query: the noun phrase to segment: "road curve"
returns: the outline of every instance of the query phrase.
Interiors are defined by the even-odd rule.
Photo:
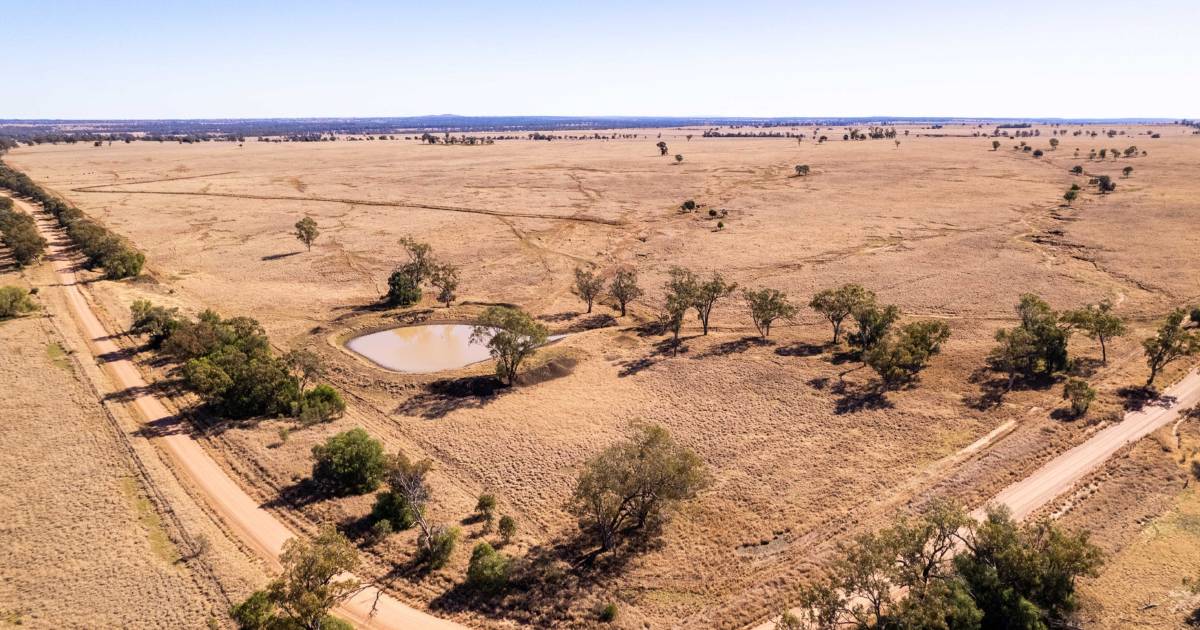
[[[94,358],[107,372],[117,387],[130,395],[133,406],[154,434],[153,440],[172,459],[241,541],[275,565],[284,543],[295,534],[242,490],[190,435],[186,420],[170,413],[160,399],[148,393],[148,387],[135,365],[121,354],[121,349],[111,340],[112,336],[95,314],[78,283],[74,269],[75,264],[62,241],[62,234],[43,214],[30,212],[37,218],[38,227],[49,243],[50,259],[71,309],[74,321],[85,339]],[[405,630],[435,630],[463,628],[460,624],[438,618],[410,607],[372,586],[368,586],[340,606],[337,614],[363,628]],[[29,206],[14,199],[29,212]]]
[[[1121,421],[1100,431],[1083,443],[1061,454],[1035,471],[1027,477],[1006,487],[986,504],[970,514],[979,521],[985,516],[987,506],[1001,504],[1007,506],[1015,519],[1022,520],[1067,492],[1077,483],[1102,465],[1107,459],[1126,446],[1141,439],[1161,427],[1178,419],[1181,414],[1200,402],[1200,372],[1193,370],[1140,410],[1127,413]],[[752,626],[753,630],[776,630],[776,618]],[[802,610],[794,607],[790,612],[800,614]]]

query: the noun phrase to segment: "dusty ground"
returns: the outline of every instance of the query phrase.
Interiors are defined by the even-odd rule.
[[[1011,306],[1025,290],[1040,293],[1058,309],[1110,297],[1135,330],[1110,348],[1111,365],[1100,369],[1095,344],[1077,338],[1073,348],[1103,395],[1092,416],[1101,421],[1120,412],[1119,388],[1145,379],[1138,342],[1168,308],[1197,298],[1196,213],[1200,204],[1200,140],[1172,126],[1151,140],[1140,127],[1114,139],[1067,136],[1040,160],[1005,145],[993,153],[989,138],[907,136],[898,148],[889,140],[816,144],[784,139],[685,139],[683,130],[662,131],[682,165],[657,155],[655,135],[634,141],[506,142],[483,146],[423,146],[413,142],[69,146],[17,150],[5,159],[134,240],[147,253],[152,280],[92,286],[116,320],[134,298],[258,317],[280,347],[318,348],[335,366],[334,380],[351,395],[351,411],[338,423],[281,437],[279,421],[214,430],[209,445],[267,501],[307,475],[309,448],[335,431],[362,425],[393,447],[436,459],[437,520],[466,518],[478,493],[490,489],[522,524],[521,550],[554,541],[574,529],[562,507],[579,464],[641,419],[661,423],[707,460],[717,483],[670,525],[661,548],[633,562],[622,576],[564,605],[567,618],[583,621],[598,601],[621,601],[624,623],[737,625],[773,611],[835,536],[934,492],[978,501],[1088,434],[1089,426],[1047,418],[1059,401],[1059,388],[1011,394],[998,406],[981,405],[984,389],[971,376],[981,366],[996,327],[1012,325]],[[395,314],[364,311],[385,289],[387,273],[404,258],[395,240],[407,233],[432,243],[436,254],[461,266],[464,301],[516,303],[563,329],[580,321],[578,301],[568,292],[572,267],[592,263],[607,274],[618,264],[636,265],[649,294],[619,326],[573,335],[546,353],[574,364],[554,378],[493,399],[445,399],[425,390],[436,377],[395,376],[365,364],[335,347],[351,331],[395,323]],[[718,306],[709,338],[689,327],[686,351],[673,358],[634,328],[657,312],[665,270],[673,264],[720,271],[743,285],[779,287],[804,303],[816,289],[859,281],[912,316],[946,318],[954,335],[915,389],[891,394],[885,406],[858,407],[856,395],[870,378],[866,371],[830,358],[827,327],[809,310],[763,345],[744,341],[752,330],[739,297]],[[321,519],[351,522],[368,509],[369,498],[280,507],[302,529]],[[438,597],[461,578],[465,552],[451,568],[420,580],[397,579],[393,586],[409,599],[454,608]],[[1059,207],[1074,164],[1119,179],[1115,195],[1087,193],[1070,208]],[[1016,431],[984,454],[960,461],[953,454],[1008,420],[1018,420]],[[1103,162],[1072,158],[1074,150],[1133,144],[1150,152],[1146,157]],[[287,233],[307,212],[324,232],[310,253]],[[378,571],[410,552],[404,534],[378,551]],[[479,310],[468,305],[405,317],[463,320]],[[690,198],[703,205],[699,214],[679,214],[679,203]],[[720,232],[706,210],[728,209]],[[794,164],[812,165],[810,177],[792,177]],[[1048,130],[1027,142],[1047,149]],[[1126,164],[1136,167],[1131,179],[1119,178]]]

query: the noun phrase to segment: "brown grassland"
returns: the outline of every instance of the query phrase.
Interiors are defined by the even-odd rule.
[[[206,446],[256,495],[303,532],[324,521],[351,525],[370,509],[370,497],[307,502],[294,489],[309,474],[311,446],[336,432],[360,425],[392,449],[435,460],[433,519],[454,523],[469,517],[479,492],[493,492],[521,525],[512,553],[538,555],[577,530],[564,506],[581,463],[643,420],[660,424],[704,459],[715,483],[670,522],[659,546],[629,559],[616,574],[483,606],[446,593],[462,580],[469,552],[460,549],[448,568],[424,576],[404,572],[415,532],[405,532],[372,549],[369,572],[411,603],[474,624],[591,622],[596,604],[619,602],[622,626],[738,627],[774,614],[842,537],[941,495],[976,504],[1121,414],[1120,388],[1146,379],[1140,342],[1168,310],[1199,298],[1200,138],[1179,126],[1127,127],[1115,138],[1066,135],[1052,152],[1049,126],[1027,142],[1047,152],[1040,159],[957,126],[935,132],[911,126],[898,140],[841,141],[842,129],[822,131],[835,140],[701,138],[697,130],[661,129],[675,159],[658,156],[656,129],[633,141],[504,141],[482,146],[426,146],[415,141],[71,145],[16,149],[4,159],[131,240],[147,254],[147,273],[136,281],[91,283],[90,291],[120,328],[134,299],[259,318],[279,349],[306,347],[323,354],[351,407],[336,423],[281,434],[282,420],[232,424],[202,418]],[[671,265],[721,272],[744,287],[776,287],[804,305],[817,290],[857,281],[911,317],[944,319],[953,336],[915,385],[878,400],[862,396],[874,374],[829,347],[830,327],[810,308],[759,343],[739,293],[718,304],[707,338],[690,315],[678,356],[647,330],[661,308],[665,272]],[[355,332],[423,321],[468,321],[492,302],[518,305],[569,336],[541,352],[525,384],[493,397],[458,396],[430,384],[486,373],[488,364],[426,376],[389,373],[349,354],[340,345]],[[1181,441],[1165,463],[1108,466],[1066,518],[1072,526],[1103,528],[1115,513],[1125,525],[1101,536],[1114,557],[1107,572],[1084,588],[1089,611],[1098,624],[1177,624],[1183,612],[1140,611],[1114,574],[1136,582],[1141,554],[1121,550],[1195,545],[1196,498],[1184,485],[1187,454]],[[980,372],[996,330],[1014,322],[1013,306],[1024,291],[1038,293],[1058,310],[1111,298],[1133,330],[1113,343],[1104,367],[1095,344],[1077,334],[1071,347],[1100,396],[1087,421],[1058,420],[1062,385],[993,397],[996,376]],[[460,303],[447,309],[427,301],[409,311],[376,309],[390,271],[405,259],[397,240],[406,233],[433,245],[435,255],[461,267]],[[576,266],[636,267],[647,294],[610,327],[595,315],[619,315],[604,303],[589,317],[569,288]],[[24,354],[47,391],[57,391],[67,372],[46,367],[39,340]],[[310,253],[289,232],[306,213],[322,232]],[[1144,474],[1168,479],[1151,492],[1103,492]],[[1088,149],[1133,145],[1147,156],[1088,161]],[[1117,192],[1102,196],[1070,167],[1116,179]],[[1196,569],[1195,562],[1154,578],[1164,593]],[[38,332],[23,322],[0,324],[5,345]],[[1013,427],[979,452],[964,449],[1002,425]],[[1061,195],[1075,181],[1085,189],[1069,208]],[[174,580],[145,548],[139,562]],[[120,501],[119,474],[113,473],[107,500]],[[698,213],[679,212],[687,198],[701,205]],[[708,209],[727,209],[721,230]],[[794,176],[796,164],[811,164],[810,176]]]

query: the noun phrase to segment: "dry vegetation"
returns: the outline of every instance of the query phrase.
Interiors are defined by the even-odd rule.
[[[584,623],[598,603],[621,602],[621,624],[737,626],[772,614],[841,534],[936,494],[977,502],[1088,434],[1090,423],[1051,420],[1048,411],[1062,407],[1061,386],[1011,393],[998,405],[987,404],[991,375],[978,375],[997,328],[1013,324],[1012,307],[1022,292],[1037,292],[1058,310],[1111,298],[1132,329],[1109,348],[1110,366],[1099,366],[1099,347],[1077,335],[1071,345],[1099,396],[1090,418],[1115,418],[1123,403],[1116,390],[1146,379],[1139,343],[1168,309],[1197,299],[1200,143],[1177,127],[1161,127],[1163,138],[1150,140],[1138,126],[1116,140],[1068,136],[1040,159],[953,128],[968,137],[921,137],[922,129],[893,141],[798,143],[789,139],[706,139],[693,130],[662,130],[671,155],[660,158],[655,136],[621,141],[504,141],[484,146],[427,146],[413,142],[73,145],[18,149],[5,159],[133,241],[147,256],[148,276],[128,283],[96,282],[91,291],[118,322],[134,299],[259,318],[279,348],[309,347],[325,356],[351,407],[336,423],[280,434],[283,421],[210,426],[207,445],[261,497],[303,530],[328,521],[351,525],[369,509],[370,497],[309,502],[296,498],[295,485],[309,473],[311,447],[337,431],[361,425],[389,447],[434,460],[432,514],[444,522],[467,518],[480,491],[493,492],[522,527],[509,552],[538,551],[575,531],[564,506],[580,464],[642,419],[659,423],[703,458],[715,480],[670,524],[660,547],[632,560],[621,573],[528,613]],[[673,357],[644,325],[657,319],[667,269],[673,265],[718,272],[745,287],[777,287],[804,304],[817,289],[858,281],[912,318],[943,318],[953,334],[915,386],[869,402],[857,395],[874,375],[830,351],[828,325],[806,307],[794,323],[775,325],[769,342],[759,342],[740,296],[718,303],[707,338],[689,315],[682,352]],[[517,303],[558,331],[586,329],[591,318],[569,288],[580,264],[610,274],[619,265],[636,266],[647,293],[617,325],[573,334],[537,356],[528,385],[494,397],[463,396],[435,382],[484,374],[486,365],[428,377],[388,373],[346,353],[340,343],[356,332],[419,321],[468,321],[490,303]],[[438,256],[460,267],[460,305],[399,311],[374,309],[402,255],[397,239],[407,233],[431,244]],[[391,573],[390,584],[403,596],[479,624],[489,619],[445,593],[462,580],[468,553],[460,550],[448,568],[423,576]],[[1089,186],[1070,208],[1059,205],[1075,164],[1118,181],[1116,193],[1100,197]],[[383,575],[412,553],[413,531],[372,549],[371,570]],[[1100,162],[1070,156],[1117,143],[1145,148],[1149,156]],[[955,457],[957,452],[1011,419],[1015,431],[983,455]],[[322,232],[309,253],[290,233],[305,214],[316,220]],[[18,337],[12,323],[0,326],[8,344]],[[722,231],[708,209],[727,209]],[[685,199],[695,199],[701,211],[680,213]],[[1048,129],[1029,143],[1048,150]],[[795,177],[795,164],[811,164],[811,175]],[[1137,165],[1132,178],[1119,177],[1125,164]]]

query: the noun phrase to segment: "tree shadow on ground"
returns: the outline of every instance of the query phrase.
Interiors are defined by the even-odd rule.
[[[280,489],[276,497],[263,503],[262,508],[281,508],[300,509],[319,502],[341,496],[330,492],[323,488],[310,477],[306,477]]]
[[[753,347],[762,347],[775,345],[774,341],[756,336],[749,336],[721,343],[696,356],[697,359],[743,353]]]
[[[492,592],[482,591],[462,581],[430,602],[431,609],[442,612],[486,611],[491,615],[538,627],[555,627],[569,621],[579,602],[595,591],[610,586],[625,573],[633,560],[644,553],[662,547],[659,538],[651,536],[637,536],[610,552],[601,554],[589,537],[579,534],[560,542],[532,547],[524,557],[513,561],[511,577],[507,586]]]
[[[797,342],[789,345],[779,347],[774,350],[775,354],[781,356],[807,357],[821,355],[827,346],[813,344],[802,342]]]
[[[1149,386],[1127,386],[1117,390],[1117,394],[1123,401],[1123,408],[1128,412],[1137,412],[1149,407],[1169,408],[1177,402],[1177,398],[1173,396],[1161,395],[1156,388]]]
[[[581,314],[575,311],[566,311],[560,313],[541,315],[537,317],[538,320],[551,323],[558,323],[573,320]]]
[[[418,416],[428,419],[439,419],[458,409],[481,409],[511,389],[493,375],[441,379],[425,385],[425,391],[409,398],[399,405],[392,413]]]
[[[1043,391],[1053,386],[1061,380],[1057,377],[1048,375],[1040,375],[1029,377],[1018,376],[1010,380],[1007,374],[996,371],[989,367],[985,366],[976,369],[970,376],[968,382],[979,385],[979,392],[974,396],[965,396],[964,401],[970,408],[981,411],[985,411],[998,406],[1009,392],[1019,390],[1026,390]]]
[[[894,408],[894,404],[886,397],[886,391],[879,383],[873,382],[867,385],[859,386],[852,386],[840,381],[829,388],[831,392],[840,395],[835,404],[834,413],[840,415],[865,411]]]
[[[585,317],[573,323],[561,331],[565,333],[573,333],[596,329],[616,326],[618,322],[614,317],[608,314],[597,314]]]
[[[266,255],[261,257],[260,261],[272,261],[286,258],[301,254],[304,252],[302,251],[299,250],[285,253]]]

